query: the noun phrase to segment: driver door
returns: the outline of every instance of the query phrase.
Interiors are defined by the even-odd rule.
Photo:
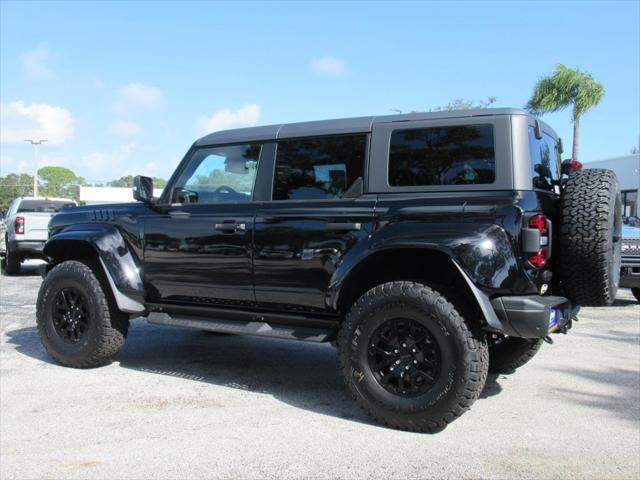
[[[171,189],[171,203],[160,207],[159,211],[146,219],[144,237],[144,278],[149,298],[152,302],[165,303],[228,305],[249,303],[255,301],[252,266],[252,240],[255,211],[252,195],[261,148],[259,144],[197,148],[185,164]]]

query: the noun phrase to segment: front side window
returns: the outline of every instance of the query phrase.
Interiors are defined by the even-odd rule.
[[[495,182],[495,154],[493,126],[489,124],[480,125],[448,126],[416,129],[398,130],[391,133],[389,156],[389,186],[427,186],[489,184]]]
[[[543,139],[537,139],[535,135],[535,127],[529,126],[529,147],[532,166],[533,188],[559,193],[559,187],[557,184],[560,174],[561,155],[558,143],[550,135],[543,133]]]
[[[172,203],[213,203],[250,202],[257,170],[257,166],[261,148],[260,144],[246,144],[217,147],[202,148],[195,151],[186,168],[182,173],[174,186],[172,196]]]
[[[357,134],[295,139],[279,141],[277,148],[273,200],[289,200],[332,199],[341,198],[358,177],[363,175],[366,146],[366,134]]]

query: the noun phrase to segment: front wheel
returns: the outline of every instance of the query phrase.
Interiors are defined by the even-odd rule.
[[[351,308],[344,321],[338,339],[339,356],[342,374],[351,393],[368,414],[382,423],[394,428],[422,432],[437,432],[468,410],[481,393],[487,376],[488,352],[484,333],[478,328],[467,323],[452,304],[440,293],[421,283],[399,281],[382,284],[365,293]]]
[[[44,279],[39,292],[36,311],[38,331],[42,342],[48,353],[61,364],[76,368],[91,368],[107,364],[120,350],[124,344],[129,324],[128,315],[118,311],[110,294],[99,279],[101,271],[97,274],[87,264],[77,261],[66,261],[53,268]],[[101,268],[96,264],[95,269]]]

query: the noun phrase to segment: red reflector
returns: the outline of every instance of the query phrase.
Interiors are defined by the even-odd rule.
[[[14,227],[16,235],[17,234],[24,234],[24,217],[20,216],[16,216]]]
[[[580,170],[583,168],[583,164],[580,162],[576,160],[571,160],[569,163],[569,168],[573,170]]]
[[[534,267],[541,268],[545,266],[547,262],[547,247],[541,247],[539,251],[535,254],[529,257],[529,261]]]
[[[542,236],[548,233],[548,223],[546,215],[539,214],[534,216],[529,219],[528,224],[529,228],[534,228],[539,231]]]

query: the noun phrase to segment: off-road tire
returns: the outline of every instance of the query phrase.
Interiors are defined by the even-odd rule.
[[[562,285],[569,299],[574,303],[585,306],[603,306],[611,304],[615,298],[619,282],[621,261],[621,204],[619,184],[614,173],[610,170],[598,169],[588,169],[571,173],[563,192],[560,204],[560,250],[559,254]]]
[[[423,284],[406,281],[397,281],[378,285],[363,295],[351,308],[345,318],[338,336],[338,347],[341,373],[350,393],[370,416],[389,427],[405,430],[430,433],[440,431],[470,408],[482,391],[486,380],[488,368],[488,349],[484,333],[478,326],[468,323],[444,295]],[[369,343],[376,329],[394,316],[400,316],[426,327],[439,346],[442,361],[441,370],[436,382],[427,392],[411,397],[406,397],[388,392],[378,382],[367,360]]]
[[[639,303],[640,301],[640,288],[632,288],[631,290],[633,295]]]
[[[489,342],[489,372],[494,373],[511,373],[531,360],[537,354],[544,342],[544,339],[530,339],[511,337],[506,337],[497,339]]]
[[[21,270],[21,260],[19,254],[11,249],[9,244],[7,241],[6,246],[6,250],[5,257],[3,261],[4,270],[7,275],[18,275]]]
[[[118,310],[103,273],[99,264],[86,264],[79,261],[66,261],[54,267],[44,279],[39,292],[36,311],[38,332],[46,351],[60,364],[75,368],[92,368],[108,364],[124,345],[129,325],[128,315]],[[54,297],[65,287],[75,289],[85,296],[88,306],[88,327],[81,340],[75,344],[66,343],[56,331],[53,321],[52,312]]]

